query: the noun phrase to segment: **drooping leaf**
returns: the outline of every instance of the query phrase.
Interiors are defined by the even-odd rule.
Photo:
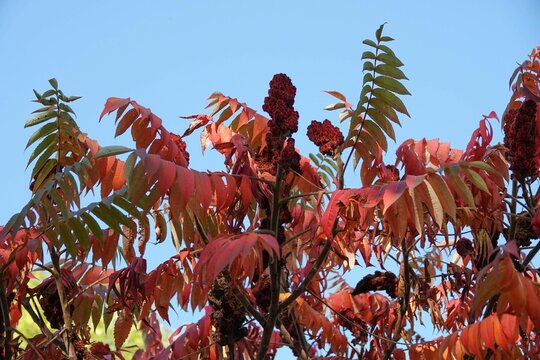
[[[133,151],[133,150],[125,146],[113,145],[114,146],[110,146],[102,147],[95,155],[94,153],[94,158],[98,159],[99,158],[118,155]]]

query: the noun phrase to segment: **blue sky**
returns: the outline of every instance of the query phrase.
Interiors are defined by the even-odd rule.
[[[74,106],[81,128],[103,145],[120,144],[131,145],[128,138],[113,139],[113,118],[107,118],[99,125],[98,117],[108,96],[131,97],[154,111],[172,132],[183,132],[188,122],[177,117],[202,112],[209,94],[218,90],[260,110],[272,74],[286,72],[298,89],[296,107],[300,114],[300,132],[296,135],[298,147],[313,152],[316,148],[304,140],[305,129],[311,120],[328,118],[337,122],[337,113],[323,111],[323,107],[334,101],[321,90],[340,90],[355,104],[360,90],[362,77],[360,55],[365,49],[361,40],[374,37],[374,32],[381,23],[386,22],[385,33],[397,39],[390,45],[405,64],[404,70],[410,80],[406,84],[413,96],[404,99],[411,115],[396,132],[399,143],[409,138],[440,138],[458,147],[464,147],[482,115],[494,110],[501,115],[509,96],[508,79],[513,70],[540,40],[540,4],[539,0],[415,1],[229,1],[30,1],[0,0],[0,77],[3,89],[0,104],[2,115],[0,150],[2,157],[3,175],[0,179],[0,223],[4,222],[28,200],[29,170],[24,171],[28,154],[23,148],[32,131],[22,127],[34,108],[32,89],[45,90],[51,77],[55,77],[66,94],[83,96]],[[217,157],[201,158],[198,140],[196,136],[188,145],[192,158],[192,167],[203,170],[222,166]],[[358,185],[356,178],[350,178],[348,186]]]

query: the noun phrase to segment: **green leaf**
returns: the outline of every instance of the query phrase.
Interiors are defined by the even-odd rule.
[[[377,124],[370,120],[364,120],[363,126],[370,134],[384,151],[386,151],[388,147],[386,137],[381,129]]]
[[[33,90],[35,97],[36,95],[36,100],[40,101],[39,100],[41,99],[42,95],[34,89]]]
[[[14,236],[19,227],[21,222],[20,218],[23,217],[21,213],[17,213],[17,214],[12,215],[0,233],[0,237],[2,238],[11,232],[11,236]]]
[[[380,46],[379,44],[379,49],[385,53],[386,53],[395,57],[395,54],[393,50],[387,46],[382,44]]]
[[[398,68],[390,65],[384,64],[379,64],[374,69],[376,73],[389,76],[395,79],[408,79],[402,71]]]
[[[75,256],[77,253],[77,248],[75,244],[76,243],[75,239],[70,230],[66,224],[61,223],[60,226],[60,239],[61,243],[65,246],[67,251],[70,255]]]
[[[387,36],[383,36],[378,40],[382,42],[388,42],[393,41],[395,40],[391,37]]]
[[[100,206],[101,204],[92,209],[91,212],[95,215],[108,226],[112,229],[119,233],[122,233],[119,223],[112,214],[111,211],[104,206]]]
[[[50,151],[49,147],[56,143],[54,142],[57,138],[56,134],[50,134],[41,142],[38,145],[33,151],[30,156],[27,164],[27,168],[33,160],[42,153],[45,149],[49,148],[49,152]],[[57,149],[52,149],[54,150],[50,153],[52,154]]]
[[[124,164],[124,175],[125,179],[130,179],[131,174],[135,165],[135,162],[137,158],[137,156],[135,152],[133,152],[133,153],[129,155]]]
[[[491,194],[484,180],[477,172],[466,167],[463,168],[463,169],[465,173],[471,182],[477,187],[481,190],[488,194]]]
[[[338,169],[337,165],[333,159],[329,157],[326,157],[322,160],[331,166],[334,170],[336,173]]]
[[[129,214],[134,218],[136,219],[140,219],[141,215],[135,206],[130,202],[123,196],[117,196],[113,199],[113,203],[117,206],[125,211]],[[133,228],[133,223],[129,221],[127,226],[131,228],[135,231],[137,230],[135,226],[135,228]]]
[[[393,66],[400,67],[404,65],[397,57],[386,53],[381,53],[377,55],[376,59],[385,63]]]
[[[39,176],[38,176],[33,184],[33,190],[34,192],[39,189],[40,189],[43,182],[47,180],[52,182],[55,179],[51,176],[49,177],[51,174],[54,168],[56,167],[57,163],[56,159],[49,159],[45,164],[41,170],[39,170]]]
[[[392,78],[385,76],[379,76],[374,79],[374,83],[380,87],[384,88],[393,92],[403,95],[410,95],[409,91],[398,81]]]
[[[63,192],[66,199],[70,203],[76,203],[77,206],[79,206],[78,191],[78,186],[71,175],[68,173],[64,173],[62,177],[58,182],[59,186]]]
[[[321,169],[325,171],[330,177],[334,177],[334,174],[332,170],[329,166],[325,165],[321,165]]]
[[[69,113],[75,114],[75,113],[72,108],[68,105],[62,103],[58,105],[60,109]]]
[[[39,124],[48,120],[55,117],[57,112],[53,111],[48,111],[50,112],[43,113],[39,113],[33,116],[27,120],[24,126],[26,128]]]
[[[60,113],[60,118],[65,121],[63,121],[62,124],[67,125],[68,125],[72,128],[77,129],[79,129],[78,125],[72,116],[67,112],[64,112],[64,111]]]
[[[373,81],[373,77],[372,73],[369,72],[365,74],[363,78],[363,84],[365,84],[369,82],[372,82]]]
[[[376,59],[376,57],[374,53],[370,51],[366,51],[362,54],[361,59]]]
[[[51,198],[54,202],[57,208],[60,212],[62,216],[62,217],[67,218],[69,214],[69,210],[65,201],[62,197],[58,192],[57,189],[52,189],[48,191]]]
[[[444,169],[444,173],[454,187],[456,191],[466,203],[468,207],[475,208],[474,198],[470,190],[463,181],[459,174],[459,165],[451,165]]]
[[[141,199],[143,201],[139,201],[139,204],[142,209],[142,211],[144,214],[148,213],[151,209],[156,203],[162,195],[162,191],[158,183],[150,190],[149,194]]]
[[[373,41],[368,39],[364,39],[362,43],[369,46],[376,48],[378,48],[378,45]]]
[[[316,167],[320,166],[319,165],[319,161],[315,155],[311,153],[310,152],[309,157],[312,160]]]
[[[50,97],[56,94],[55,90],[51,90],[53,89],[49,90],[48,90],[44,92],[41,99],[43,104],[43,100],[46,98]],[[55,104],[57,103],[57,99],[56,98],[52,98],[47,100],[53,103],[50,104]]]
[[[473,161],[471,162],[463,162],[463,165],[481,169],[492,173],[497,173],[497,171],[490,165],[482,161]]]
[[[383,100],[375,98],[371,98],[371,103],[372,107],[376,109],[382,113],[390,120],[395,123],[399,125],[401,125],[399,119],[399,118],[395,110],[390,106],[386,104]]]
[[[86,212],[82,212],[80,216],[83,221],[97,239],[98,239],[102,244],[104,239],[103,235],[103,232],[100,226],[96,220],[89,213],[85,211]]]
[[[98,151],[94,156],[94,158],[99,158],[104,157],[113,156],[133,151],[133,149],[123,146],[115,145],[111,145],[113,146],[108,146],[100,148]]]
[[[374,70],[374,65],[373,63],[369,61],[365,61],[363,67],[363,71],[370,71]]]
[[[145,195],[151,184],[149,184],[144,168],[144,167],[141,162],[134,166],[132,171],[130,175],[126,180],[128,184],[128,198],[133,202],[131,203],[137,204],[141,198]]]
[[[363,87],[359,99],[360,97],[359,105],[361,105],[368,101],[368,99],[367,95],[372,91],[372,87],[369,85],[364,85]],[[364,100],[365,98],[365,102]]]
[[[376,97],[392,107],[399,112],[410,117],[410,116],[404,104],[401,99],[399,99],[396,95],[389,91],[385,89],[381,88],[373,89],[373,93]]]
[[[320,175],[323,179],[324,183],[328,186],[332,183],[329,177],[326,173],[320,173]]]
[[[390,138],[395,141],[395,133],[392,125],[385,115],[377,109],[370,107],[367,112],[367,115],[378,125],[379,125]]]
[[[42,113],[53,109],[55,109],[49,106],[45,107],[43,107],[33,111],[32,114],[37,113]]]
[[[382,34],[383,29],[385,24],[383,24],[385,23],[381,24],[379,28],[376,31],[376,38],[380,41]]]
[[[68,102],[72,102],[77,100],[81,98],[81,96],[71,96],[67,97],[65,101]]]
[[[36,141],[41,138],[44,137],[57,129],[57,124],[55,123],[49,123],[47,124],[46,124],[36,131],[31,135],[25,148],[26,149],[30,146]]]
[[[56,79],[54,78],[50,79],[49,78],[49,82],[52,87],[56,90],[58,90],[58,83]]]
[[[32,171],[32,172],[31,176],[34,177],[41,169],[48,160],[51,160],[51,156],[57,152],[57,147],[55,146],[48,146],[46,150],[42,152],[42,153],[36,162]],[[56,164],[56,159],[54,159],[54,160]]]

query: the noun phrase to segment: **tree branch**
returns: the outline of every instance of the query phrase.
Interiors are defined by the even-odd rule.
[[[255,320],[260,323],[263,328],[266,326],[266,321],[264,317],[253,305],[248,297],[243,293],[241,289],[237,286],[234,293],[237,298],[248,312],[251,316],[252,315]]]
[[[10,311],[9,304],[7,299],[6,288],[4,280],[3,273],[0,273],[0,309],[2,317],[3,323],[4,333],[1,341],[4,348],[4,359],[9,360],[12,358],[12,351],[10,343],[12,339],[12,334],[10,320]]]
[[[320,253],[315,262],[311,268],[309,272],[299,285],[279,306],[279,310],[280,312],[287,308],[290,305],[301,295],[306,291],[306,288],[313,279],[320,269],[320,267],[325,260],[330,251],[331,247],[331,241],[326,241]]]

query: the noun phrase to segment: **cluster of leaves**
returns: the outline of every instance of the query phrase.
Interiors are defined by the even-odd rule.
[[[540,52],[537,48],[512,76],[513,95],[502,120],[506,144],[492,145],[494,113],[483,117],[464,151],[436,139],[407,140],[397,147],[395,163],[384,163],[389,139],[395,140],[394,126],[408,112],[400,96],[408,95],[402,63],[388,45],[393,39],[385,35],[381,25],[362,56],[365,76],[356,108],[339,91],[327,91],[340,102],[327,106],[327,110],[341,109],[339,120],[349,122],[346,134],[328,120],[311,122],[307,135],[320,149],[320,154],[304,157],[294,147],[299,115],[293,108],[296,89],[284,73],[273,78],[264,107],[270,119],[235,99],[216,92],[209,97],[209,113],[184,117],[192,121],[181,136],[167,130],[158,116],[132,99],[108,98],[100,118],[115,113],[116,135],[131,134],[135,149],[119,146],[101,147],[79,129],[70,104],[79,98],[65,96],[55,80],[50,80],[51,89],[35,96],[41,107],[25,126],[37,128],[29,140],[32,196],[26,206],[6,223],[0,234],[0,354],[2,358],[124,358],[129,352],[124,343],[133,327],[142,331],[146,343],[134,352],[133,359],[271,358],[285,345],[299,358],[384,359],[409,357],[414,359],[463,358],[539,358],[538,331],[540,327],[538,275],[532,263],[540,244],[531,245],[540,232],[539,192],[534,186],[540,167],[540,89]],[[224,156],[224,171],[198,171],[190,167],[185,138],[199,131],[203,151],[210,147]],[[159,318],[168,321],[175,300],[181,310],[203,310],[200,320],[180,327],[163,341]],[[147,269],[146,248],[153,237],[159,245],[169,237],[177,250],[155,269]],[[92,340],[90,325],[108,328],[114,318],[114,347]],[[23,312],[41,326],[42,333],[28,338],[17,326]],[[428,341],[416,332],[426,316],[442,336]],[[345,187],[345,174],[350,164],[360,167],[360,183]],[[365,276],[354,286],[347,284],[342,275],[352,271]],[[50,274],[39,286],[29,285],[36,269]],[[524,158],[523,144],[534,148],[533,162]],[[100,194],[98,201],[83,203],[90,192]]]

